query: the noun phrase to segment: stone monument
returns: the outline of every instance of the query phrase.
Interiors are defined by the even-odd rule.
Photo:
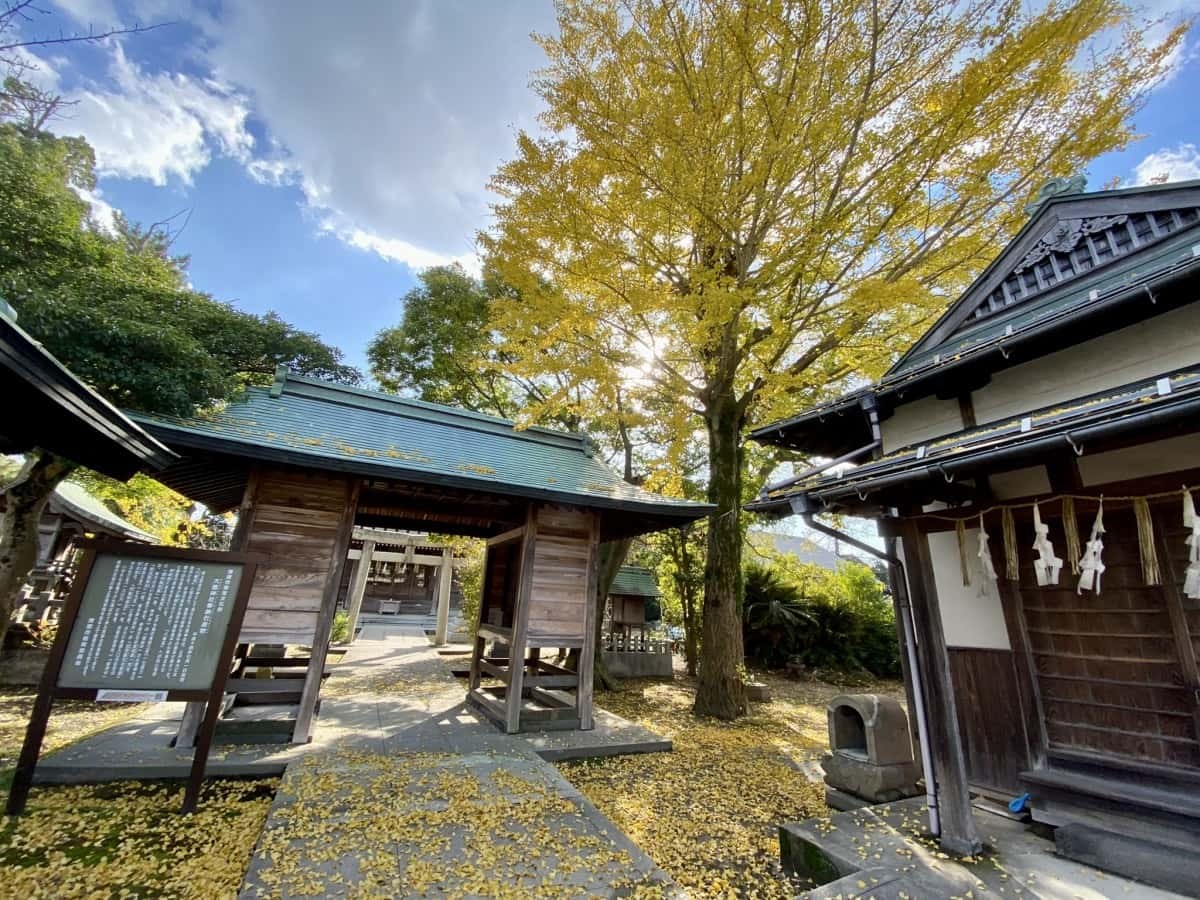
[[[913,756],[907,718],[904,710],[896,700],[872,694],[846,694],[834,698],[827,707],[829,736],[831,752],[823,758],[827,805],[843,810],[899,800],[919,794],[918,781],[921,772]]]

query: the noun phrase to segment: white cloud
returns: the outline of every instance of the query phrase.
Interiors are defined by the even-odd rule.
[[[461,265],[468,271],[478,275],[481,270],[481,261],[477,254],[471,253],[455,256],[451,256],[427,250],[404,240],[384,238],[360,229],[339,230],[327,224],[322,226],[324,230],[335,235],[345,242],[357,248],[375,253],[383,258],[403,263],[414,269],[420,269],[432,266],[454,263]]]
[[[210,56],[216,75],[253,99],[254,112],[283,150],[248,164],[252,175],[265,183],[298,185],[322,229],[354,246],[418,267],[473,258],[474,233],[488,222],[486,182],[500,161],[512,155],[515,127],[532,127],[538,100],[528,88],[529,71],[545,63],[540,50],[529,39],[529,32],[553,27],[552,9],[547,2],[508,4],[449,2],[332,4],[310,0],[303,3],[261,0],[226,7],[226,18],[207,32],[212,42]]]
[[[83,134],[95,149],[99,174],[131,178],[143,178],[161,186],[174,176],[189,184],[194,173],[206,166],[215,152],[249,163],[255,141],[245,126],[250,109],[247,99],[234,90],[213,78],[203,79],[181,74],[147,73],[126,57],[120,43],[113,43],[108,85],[91,84],[69,95],[78,102],[53,126],[55,131],[66,134]]]
[[[116,226],[115,222],[117,210],[103,198],[102,191],[98,188],[94,190],[78,187],[73,187],[75,193],[89,205],[92,220],[98,230],[112,234],[116,234]]]
[[[1200,178],[1200,151],[1194,143],[1181,143],[1173,148],[1164,148],[1145,157],[1134,169],[1135,184],[1143,185],[1168,181],[1173,182]]]
[[[85,30],[90,27],[97,31],[104,31],[117,26],[121,19],[112,0],[55,0],[55,5],[64,11],[72,19]]]

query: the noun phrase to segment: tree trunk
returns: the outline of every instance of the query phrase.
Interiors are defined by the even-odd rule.
[[[594,658],[594,685],[596,689],[613,690],[618,686],[618,680],[609,673],[601,649],[604,610],[610,588],[619,570],[624,563],[633,540],[627,538],[606,542],[601,545],[596,598],[596,613],[594,617],[594,638],[596,642],[596,652]]]
[[[699,652],[699,634],[702,626],[694,590],[690,583],[682,588],[681,595],[683,608],[684,630],[684,649],[686,674],[693,677],[697,675]]]
[[[730,721],[746,713],[747,707],[745,688],[742,680],[743,652],[741,615],[742,587],[741,559],[742,535],[740,516],[743,463],[740,441],[741,411],[731,392],[717,391],[708,407],[705,416],[709,446],[709,481],[707,500],[717,506],[709,522],[705,571],[702,634],[702,645],[695,713]]]
[[[676,529],[668,538],[667,551],[671,558],[675,569],[674,578],[682,608],[682,621],[684,632],[684,649],[686,674],[693,677],[697,675],[701,621],[697,601],[696,582],[693,576],[692,568],[694,561],[689,549],[693,526],[689,524]]]
[[[47,503],[56,486],[76,468],[76,464],[47,451],[35,451],[30,454],[18,475],[4,490],[5,507],[0,519],[0,647],[7,631],[21,589],[37,561],[38,547],[38,525]]]

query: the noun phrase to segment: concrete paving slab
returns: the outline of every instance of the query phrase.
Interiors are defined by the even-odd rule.
[[[509,742],[503,752],[367,754],[337,750],[310,756],[290,767],[281,784],[242,889],[242,898],[363,895],[448,897],[457,896],[609,896],[651,883],[673,893],[669,878],[600,813],[572,790],[569,794],[556,770],[517,742]]]
[[[669,878],[549,763],[554,760],[669,750],[671,742],[605,711],[597,711],[597,728],[588,732],[558,731],[507,736],[465,703],[462,686],[449,672],[453,656],[442,657],[419,630],[368,624],[326,682],[312,742],[306,745],[253,744],[216,747],[210,756],[209,773],[214,776],[281,776],[281,783],[243,884],[243,897],[342,896],[608,896],[632,892],[638,885],[658,885],[669,897],[677,893]],[[158,704],[139,717],[47,757],[38,767],[38,782],[97,781],[130,778],[180,778],[188,773],[193,754],[170,747],[184,705]]]
[[[597,710],[597,728],[589,732],[540,732],[508,737],[465,704],[462,685],[448,673],[448,663],[418,629],[367,625],[324,685],[320,713],[312,740],[306,745],[244,743],[214,746],[207,765],[210,777],[280,777],[291,762],[343,743],[385,754],[416,750],[465,751],[501,748],[514,739],[523,742],[545,759],[553,761],[628,753],[669,751],[671,743],[645,729],[602,710]],[[36,784],[89,783],[115,780],[186,778],[191,768],[192,752],[171,747],[185,704],[161,703],[149,707],[142,715],[41,759],[35,774]],[[416,682],[422,686],[420,692],[387,694]]]
[[[986,849],[980,856],[961,860],[942,852],[928,832],[923,797],[844,812],[780,827],[781,849],[785,868],[813,878],[822,886],[811,894],[817,898],[895,898],[1013,896],[1051,900],[1101,900],[1105,898],[1144,898],[1148,900],[1169,900],[1180,896],[1083,866],[1056,855],[1053,841],[1040,836],[1021,822],[977,808],[974,816]]]

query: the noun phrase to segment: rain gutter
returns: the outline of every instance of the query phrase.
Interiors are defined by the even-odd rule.
[[[1131,414],[1016,443],[927,463],[919,467],[905,468],[873,478],[868,475],[856,483],[840,483],[823,490],[816,487],[811,493],[817,497],[834,499],[856,494],[861,497],[867,492],[940,475],[949,481],[961,474],[973,473],[981,464],[1006,463],[1027,456],[1038,456],[1051,451],[1067,449],[1081,456],[1086,443],[1095,440],[1121,436],[1131,432],[1200,415],[1200,396],[1189,396],[1173,402],[1165,400],[1151,410],[1136,410]]]

